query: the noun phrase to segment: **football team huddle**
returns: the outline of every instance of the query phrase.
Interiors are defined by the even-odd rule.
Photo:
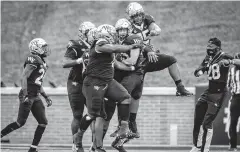
[[[70,40],[68,44],[64,57],[63,68],[71,68],[68,78],[67,85],[68,96],[73,115],[71,126],[73,141],[72,151],[77,152],[84,152],[82,142],[85,132],[90,126],[92,133],[92,145],[89,150],[91,152],[105,152],[103,141],[108,129],[111,120],[117,106],[118,127],[110,136],[114,138],[111,146],[120,152],[126,152],[123,145],[132,139],[141,137],[137,127],[136,118],[139,107],[139,101],[142,95],[144,81],[145,75],[149,72],[160,71],[167,68],[171,77],[176,85],[176,96],[190,96],[194,94],[186,90],[183,84],[178,67],[176,58],[162,53],[151,44],[151,40],[154,36],[158,36],[161,31],[160,27],[156,24],[153,17],[145,13],[142,5],[136,2],[132,2],[126,7],[126,12],[129,18],[122,18],[118,20],[115,25],[103,24],[97,27],[91,22],[86,21],[80,24],[77,40]],[[209,79],[209,87],[201,96],[196,105],[195,110],[193,136],[193,147],[191,152],[208,152],[210,146],[212,134],[212,124],[221,106],[226,93],[226,86],[228,75],[229,65],[239,63],[234,61],[233,57],[222,52],[221,47],[221,41],[216,38],[210,38],[207,45],[207,54],[200,67],[193,73],[197,77],[207,71]],[[19,94],[20,104],[17,121],[10,124],[1,131],[1,138],[24,125],[31,110],[38,123],[29,152],[36,152],[37,148],[48,122],[45,113],[45,108],[39,96],[40,93],[46,100],[48,106],[52,106],[52,101],[44,91],[42,86],[43,78],[48,68],[44,58],[50,55],[50,50],[46,41],[41,38],[35,38],[29,44],[30,55],[26,59],[22,76],[22,87]],[[83,116],[85,106],[88,111]]]

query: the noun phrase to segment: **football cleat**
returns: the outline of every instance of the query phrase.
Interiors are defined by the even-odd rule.
[[[228,151],[238,151],[237,148],[229,148]]]
[[[140,133],[138,131],[136,121],[132,122],[130,120],[129,125],[129,129],[135,134],[135,138],[140,138]]]
[[[106,152],[106,150],[102,147],[97,147],[95,151],[96,152]]]
[[[94,147],[93,146],[92,144],[90,148],[89,147],[89,152],[96,152]]]
[[[191,152],[200,152],[201,151],[201,147],[196,147],[194,145],[190,151]]]
[[[83,147],[75,147],[75,149],[73,149],[73,152],[84,152],[84,151]]]
[[[186,89],[183,85],[179,85],[178,87],[177,85],[177,89],[176,96],[190,96],[194,94],[187,90]]]
[[[120,152],[125,152],[126,151],[123,146],[123,144],[128,142],[130,140],[126,138],[123,139],[119,140],[115,139],[112,143],[111,146],[116,149]]]
[[[84,152],[83,145],[82,147],[82,142],[83,132],[79,133],[77,133],[73,135],[73,139],[75,144],[74,148],[75,146],[75,148],[73,152]]]
[[[110,137],[116,137],[118,133],[118,132],[120,129],[119,125],[116,130],[111,134],[110,133]]]
[[[35,148],[31,148],[27,151],[30,152],[37,152],[39,151]]]
[[[128,133],[122,134],[117,136],[116,138],[112,143],[112,147],[117,148],[118,148],[124,144],[130,141],[130,140],[135,138],[136,136],[137,135],[131,132],[126,132]]]
[[[111,146],[120,152],[127,152],[124,148],[123,146],[119,146],[113,145]]]

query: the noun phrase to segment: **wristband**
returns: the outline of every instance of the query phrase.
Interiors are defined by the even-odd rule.
[[[131,71],[134,71],[135,69],[135,67],[133,66],[131,66]]]

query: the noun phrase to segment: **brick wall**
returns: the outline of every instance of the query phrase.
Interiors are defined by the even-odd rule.
[[[177,131],[177,145],[187,145],[192,143],[192,136],[191,134],[193,125],[194,99],[196,97],[178,97],[174,96],[175,88],[144,88],[144,94],[140,102],[140,107],[137,119],[139,130],[141,134],[141,140],[137,139],[128,144],[134,145],[138,144],[145,145],[170,145],[170,129],[172,124],[176,124],[178,128]],[[43,144],[71,144],[72,140],[70,127],[72,118],[72,115],[65,89],[64,87],[63,90],[55,89],[44,89],[51,95],[53,102],[52,107],[46,108],[47,116],[49,123],[45,133],[41,142]],[[16,120],[19,103],[17,97],[18,89],[2,89],[1,100],[1,127],[4,127],[11,122]],[[9,138],[11,143],[15,143],[30,144],[32,140],[37,123],[31,113],[24,127],[22,127],[5,138]],[[110,128],[105,139],[105,144],[109,145],[112,140],[109,136],[115,129],[116,123],[117,125],[116,114],[110,124]],[[90,144],[91,138],[90,130],[88,130],[84,138],[84,144]]]

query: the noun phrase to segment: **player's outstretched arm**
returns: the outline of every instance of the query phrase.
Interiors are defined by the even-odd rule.
[[[115,59],[114,63],[114,67],[117,69],[127,71],[134,71],[135,70],[134,66],[128,66],[124,64],[123,63],[118,61]]]
[[[140,48],[134,48],[136,49],[131,49],[130,52],[130,58],[126,58],[128,59],[122,61],[124,64],[129,65],[135,65],[137,61],[140,54]]]
[[[78,64],[82,64],[83,63],[83,59],[82,58],[72,59],[68,57],[65,57],[63,60],[63,66],[62,64],[63,68],[70,68]]]
[[[105,44],[100,46],[98,45],[97,44],[95,48],[97,52],[104,53],[118,53],[130,51],[131,49],[140,48],[142,47],[142,44],[138,44],[126,45],[110,44]]]

